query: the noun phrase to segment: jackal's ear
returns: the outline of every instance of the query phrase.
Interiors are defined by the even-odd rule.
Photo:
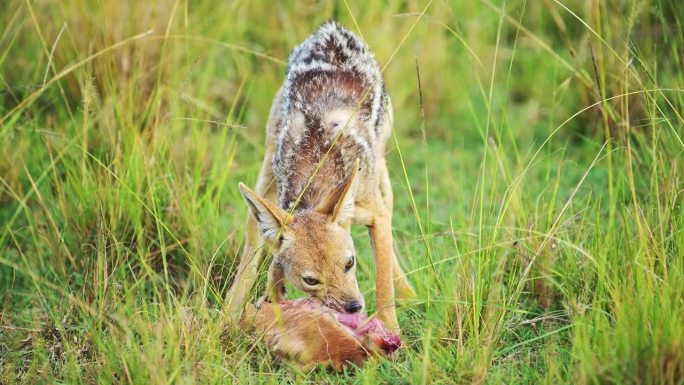
[[[316,210],[329,216],[332,221],[342,224],[347,224],[353,219],[355,198],[358,184],[359,159],[357,159],[352,167],[351,173],[343,183],[326,197],[317,205]]]
[[[287,212],[259,195],[242,183],[239,183],[238,187],[248,206],[250,214],[257,223],[259,229],[262,235],[265,240],[274,242],[280,239],[285,231],[285,222],[288,216]]]

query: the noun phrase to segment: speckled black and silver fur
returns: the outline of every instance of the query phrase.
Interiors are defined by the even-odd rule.
[[[365,43],[357,36],[333,21],[324,24],[290,53],[285,81],[279,101],[280,117],[272,134],[277,136],[277,146],[273,163],[274,173],[277,179],[279,202],[282,208],[290,209],[306,185],[308,180],[326,152],[330,151],[316,178],[305,192],[296,209],[306,210],[316,204],[329,188],[333,188],[349,174],[349,169],[356,158],[360,158],[362,170],[372,171],[378,151],[382,151],[389,132],[388,120],[392,119],[391,106],[378,65]],[[347,111],[332,117],[328,116],[333,111]],[[329,148],[339,133],[339,138],[333,149]]]

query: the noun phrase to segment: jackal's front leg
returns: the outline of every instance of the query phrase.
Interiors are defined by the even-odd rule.
[[[273,258],[271,265],[270,265],[268,274],[267,291],[265,295],[261,297],[257,303],[257,307],[259,307],[265,302],[277,303],[284,299],[286,293],[285,286],[285,277],[282,265]]]
[[[248,220],[246,232],[246,243],[240,258],[240,262],[234,280],[227,297],[227,318],[238,324],[241,316],[243,308],[246,302],[248,293],[257,276],[258,265],[264,252],[264,243],[259,234],[256,222],[250,217]]]
[[[412,299],[416,298],[416,294],[412,286],[402,268],[398,260],[396,248],[393,248],[393,256],[392,258],[394,283],[397,297],[400,299]],[[378,168],[379,188],[380,193],[385,209],[391,212],[393,208],[393,193],[388,170],[384,158],[380,163]]]
[[[240,258],[240,262],[232,285],[229,291],[227,298],[226,316],[233,321],[239,321],[242,315],[242,311],[247,301],[248,294],[257,277],[258,267],[263,256],[266,252],[265,248],[266,244],[259,230],[258,224],[252,215],[248,216],[246,231],[246,242]],[[271,144],[267,146],[266,152],[256,186],[257,193],[261,194],[268,199],[274,199],[276,191],[272,169],[272,159],[275,146]]]
[[[391,213],[384,212],[375,216],[373,223],[369,227],[369,231],[376,263],[376,309],[378,318],[394,333],[399,334],[400,331],[396,315],[396,311],[394,293],[393,268],[393,244],[391,228]]]

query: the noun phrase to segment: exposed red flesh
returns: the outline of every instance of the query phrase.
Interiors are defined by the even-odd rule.
[[[266,342],[280,355],[290,359],[306,368],[316,364],[327,364],[338,370],[348,363],[360,365],[373,355],[380,355],[393,358],[401,346],[400,338],[385,328],[381,321],[362,314],[348,314],[324,305],[320,300],[312,298],[284,301],[275,304],[267,302],[262,304],[260,308],[253,308],[243,317],[242,324],[243,328],[254,328]]]
[[[392,353],[401,347],[401,341],[399,336],[392,334],[389,330],[385,328],[380,320],[373,318],[369,318],[364,315],[359,313],[353,314],[334,312],[339,323],[351,329],[360,339],[367,335],[373,343],[387,353]]]
[[[332,313],[337,321],[342,325],[349,329],[357,338],[362,339],[367,337],[378,347],[388,354],[391,354],[401,347],[402,344],[399,336],[392,333],[383,325],[381,321],[375,318],[370,318],[361,313],[346,313],[327,307],[318,300],[313,298],[308,298],[291,301],[283,301],[279,304],[284,307],[297,306],[302,306],[313,311],[324,311]]]

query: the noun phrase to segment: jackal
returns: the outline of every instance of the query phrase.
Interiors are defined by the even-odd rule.
[[[248,292],[255,279],[264,246],[268,246],[274,256],[269,268],[267,294],[262,300],[277,302],[285,295],[284,282],[285,276],[297,288],[323,301],[326,306],[352,313],[362,311],[364,299],[358,288],[355,274],[356,258],[350,230],[351,224],[362,224],[368,227],[376,264],[376,301],[377,317],[392,331],[398,333],[394,296],[396,283],[399,296],[411,297],[414,293],[398,262],[394,251],[391,228],[393,196],[384,154],[386,141],[391,133],[392,109],[378,65],[364,42],[358,37],[335,22],[327,22],[292,51],[289,58],[286,79],[274,99],[266,129],[266,152],[254,192],[243,184],[238,186],[249,208],[246,242],[234,282],[228,295],[228,315],[239,319]]]

